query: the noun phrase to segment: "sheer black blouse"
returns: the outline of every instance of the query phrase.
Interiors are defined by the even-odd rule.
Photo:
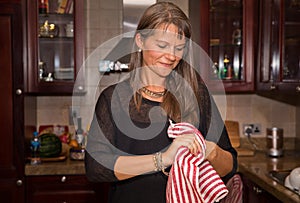
[[[133,100],[133,90],[127,80],[108,87],[101,93],[96,104],[95,111],[88,137],[85,160],[86,175],[90,181],[97,182],[112,182],[109,202],[152,202],[165,202],[165,191],[167,180],[167,176],[160,172],[154,172],[137,176],[128,180],[118,181],[114,174],[114,165],[117,158],[122,155],[138,155],[153,154],[156,152],[165,150],[172,141],[167,134],[167,130],[169,123],[167,118],[159,107],[161,103],[143,99],[139,110],[137,110]],[[199,88],[200,100],[199,106],[200,117],[199,130],[207,140],[213,141],[218,144],[221,148],[232,153],[234,165],[231,172],[222,178],[225,183],[236,172],[237,166],[237,155],[229,140],[228,135],[223,122],[215,104],[205,85],[201,83]]]

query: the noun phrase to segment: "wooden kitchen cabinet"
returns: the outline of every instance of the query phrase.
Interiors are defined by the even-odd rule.
[[[70,203],[74,202],[79,203],[107,203],[108,187],[108,183],[94,183],[88,182],[85,175],[49,175],[47,176],[30,176],[26,177],[27,186],[26,193],[26,202],[31,203],[46,203],[65,202]]]
[[[255,59],[257,39],[258,17],[257,13],[258,7],[258,1],[254,0],[250,1],[246,0],[235,0],[231,1],[227,0],[206,0],[200,1],[200,28],[199,35],[200,33],[199,43],[202,48],[207,52],[212,61],[212,65],[205,68],[201,68],[201,74],[210,89],[217,92],[222,88],[228,93],[251,92],[255,91]],[[222,80],[224,87],[216,82]],[[193,0],[189,2],[193,5]]]
[[[24,14],[22,8],[22,4],[21,0],[6,1],[0,0],[0,67],[1,72],[0,77],[0,90],[1,94],[0,105],[0,130],[1,134],[0,161],[0,198],[1,202],[20,203],[24,202],[24,159],[23,155],[24,143],[24,100],[23,67],[23,42],[22,38],[23,30],[22,22]]]
[[[281,201],[280,201],[269,193],[264,190],[263,189],[248,178],[246,176],[242,175],[243,187],[243,202],[246,203],[271,203],[269,202],[276,203],[281,203]]]
[[[41,5],[38,0],[27,1],[27,21],[28,31],[27,29],[28,65],[26,75],[27,83],[26,92],[40,95],[72,95],[73,91],[80,94],[85,92],[83,60],[84,60],[84,36],[83,38],[84,28],[83,24],[84,18],[84,0],[47,0],[48,3],[40,10]],[[61,5],[64,1],[66,5]]]
[[[263,96],[265,96],[292,104],[299,104],[300,84],[300,56],[299,52],[300,46],[300,5],[299,1],[289,0],[265,0],[260,2],[260,25],[258,57],[258,66],[259,70],[257,73],[257,93]]]

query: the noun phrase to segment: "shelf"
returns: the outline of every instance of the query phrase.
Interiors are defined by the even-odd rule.
[[[45,42],[49,42],[54,43],[52,42],[63,43],[73,43],[74,41],[74,37],[39,37],[39,41],[43,43]]]

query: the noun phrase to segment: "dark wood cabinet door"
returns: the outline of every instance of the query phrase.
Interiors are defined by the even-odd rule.
[[[107,203],[108,190],[109,188],[107,183],[96,183],[98,184],[88,182],[84,175],[62,175],[60,176],[30,176],[26,178],[27,186],[27,191],[26,189],[28,203],[39,203],[41,202],[46,203],[65,202],[88,203]]]
[[[84,0],[65,0],[61,1],[53,0],[48,0],[47,9],[42,14],[39,10],[39,1],[27,1],[27,22],[28,30],[27,37],[28,65],[26,75],[26,92],[37,95],[71,95],[74,93],[72,92],[81,94],[85,92],[84,69],[83,63],[84,57],[84,24]],[[68,6],[66,6],[64,10],[59,11],[60,3],[58,2],[66,2]],[[73,29],[67,28],[72,26]]]
[[[279,200],[264,190],[253,182],[248,178],[244,176],[242,176],[243,186],[243,202],[246,203],[271,203],[269,202],[276,203],[282,203]]]
[[[257,39],[258,17],[257,13],[258,7],[258,1],[256,0],[251,1],[243,0],[232,1],[222,0],[211,0],[213,1],[204,0],[199,2],[200,9],[200,16],[198,11],[198,21],[197,26],[200,26],[199,35],[199,44],[209,56],[211,60],[211,64],[207,67],[201,69],[201,73],[206,83],[211,90],[216,92],[225,90],[226,93],[254,92],[255,88],[255,59]],[[190,1],[191,5],[196,2]],[[197,21],[192,19],[192,23]]]
[[[299,104],[300,86],[300,56],[299,52],[300,44],[300,15],[299,10],[300,6],[299,2],[291,0],[266,0],[264,1],[260,1],[260,18],[258,60],[257,83],[257,90],[258,94],[292,104],[297,105]]]
[[[23,50],[22,11],[21,2],[15,1],[7,2],[0,1],[0,55],[0,90],[1,94],[0,105],[0,130],[1,134],[0,137],[1,141],[0,154],[0,198],[1,202],[22,203],[24,198],[24,166],[23,151],[24,147],[23,130],[23,55]]]

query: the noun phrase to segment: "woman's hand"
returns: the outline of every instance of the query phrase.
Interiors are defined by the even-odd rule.
[[[163,162],[165,166],[169,166],[173,164],[175,157],[176,154],[179,148],[183,146],[188,148],[192,154],[196,155],[200,153],[201,151],[201,147],[194,134],[184,134],[175,138],[174,139],[172,143],[169,147],[168,150],[163,153],[162,152],[162,156]]]

